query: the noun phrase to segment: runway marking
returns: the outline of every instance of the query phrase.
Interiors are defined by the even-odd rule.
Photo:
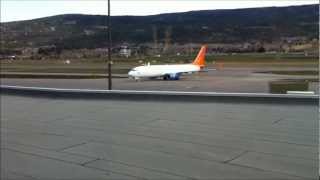
[[[285,119],[281,118],[279,119],[274,121],[272,124],[276,124],[281,121]]]
[[[83,142],[81,143],[75,144],[62,148],[58,150],[58,152],[62,152],[68,149],[72,148],[86,144],[87,144],[87,142]]]
[[[228,163],[235,160],[236,159],[237,159],[251,151],[248,150],[246,150],[241,153],[230,159],[223,162],[224,163]]]

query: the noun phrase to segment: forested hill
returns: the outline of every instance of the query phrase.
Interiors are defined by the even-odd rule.
[[[113,16],[111,19],[112,39],[114,44],[125,42],[130,43],[178,43],[182,44],[187,43],[229,43],[255,41],[262,41],[266,42],[279,41],[284,37],[304,37],[309,39],[318,38],[318,25],[319,9],[318,5],[306,5],[304,6],[275,7],[226,10],[214,10],[196,11],[146,16]],[[66,49],[81,48],[96,48],[105,46],[107,42],[106,33],[107,29],[106,22],[106,16],[92,15],[69,14],[24,21],[10,22],[1,24],[2,47],[6,48],[29,47],[36,47],[50,45],[55,45]]]

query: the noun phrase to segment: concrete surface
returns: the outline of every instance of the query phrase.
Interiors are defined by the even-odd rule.
[[[215,102],[244,103],[242,102],[251,103],[271,103],[280,104],[278,103],[287,104],[310,104],[319,105],[319,95],[301,94],[281,94],[259,93],[232,93],[210,92],[195,92],[173,91],[141,91],[125,90],[81,89],[48,88],[42,87],[34,87],[14,86],[0,85],[1,93],[5,95],[20,95],[34,97],[56,98],[67,99],[79,99],[118,100],[127,100],[150,101],[157,101],[168,102],[172,101],[179,102]]]
[[[286,180],[297,179],[318,179],[318,122],[318,106],[307,104],[268,104],[262,103],[172,102],[130,101],[77,99],[42,98],[6,95],[1,94],[1,179],[151,179],[246,179],[251,180],[262,179]]]

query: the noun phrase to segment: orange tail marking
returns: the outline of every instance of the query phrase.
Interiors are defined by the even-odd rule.
[[[203,45],[200,50],[196,58],[193,62],[192,64],[195,65],[197,65],[201,67],[201,68],[205,66],[205,58],[207,47],[206,45]]]

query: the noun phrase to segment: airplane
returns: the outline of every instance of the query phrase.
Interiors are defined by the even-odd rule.
[[[192,73],[201,71],[205,66],[205,56],[207,48],[207,46],[203,45],[194,61],[190,64],[184,64],[162,65],[153,65],[147,64],[149,65],[139,66],[134,68],[128,72],[129,78],[134,78],[132,79],[138,80],[141,78],[156,78],[160,77],[164,80],[179,80],[181,75],[182,74],[187,73],[191,74]]]

